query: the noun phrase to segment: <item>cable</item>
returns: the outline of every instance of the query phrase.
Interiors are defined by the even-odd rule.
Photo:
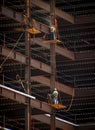
[[[19,41],[23,35],[25,33],[22,33],[19,37],[16,43],[12,49],[7,56],[1,64],[0,67],[1,69],[3,65],[11,54],[19,42]]]
[[[64,109],[65,112],[68,112],[71,108],[74,98],[75,93],[75,89],[73,87],[72,97],[69,105],[67,109]],[[60,96],[60,92],[59,95],[59,105],[61,103],[62,105],[61,97]],[[75,85],[75,77],[74,79],[74,87]],[[58,79],[57,75],[56,78]]]
[[[73,87],[72,97],[68,108],[63,110],[65,111],[66,112],[67,112],[71,109],[73,102],[75,94],[75,90]],[[75,77],[74,80],[74,87],[76,86],[75,81]]]
[[[72,98],[70,102],[69,107],[66,109],[63,110],[66,112],[67,112],[71,109],[74,98],[75,93],[75,89],[73,88]]]

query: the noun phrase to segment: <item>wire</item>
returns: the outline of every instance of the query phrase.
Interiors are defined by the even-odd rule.
[[[75,89],[73,87],[72,97],[69,105],[67,109],[64,109],[65,112],[68,112],[71,108],[74,98],[75,94]],[[61,97],[59,92],[59,103],[63,104],[62,103]],[[74,79],[74,87],[75,85],[75,77]],[[58,77],[56,76],[57,81],[58,79]],[[57,74],[56,73],[56,75],[57,75]]]
[[[70,102],[69,107],[66,109],[63,110],[66,112],[67,112],[71,109],[73,102],[75,93],[75,89],[73,88],[72,98]]]
[[[72,97],[68,108],[63,110],[65,111],[66,112],[67,112],[71,109],[73,102],[75,94],[75,90],[73,87]],[[74,80],[74,87],[76,86],[75,81],[75,77]]]
[[[12,49],[7,56],[1,64],[0,67],[1,69],[2,67],[6,61],[13,51],[19,42],[19,41],[23,35],[25,33],[22,33],[19,37],[16,43]]]

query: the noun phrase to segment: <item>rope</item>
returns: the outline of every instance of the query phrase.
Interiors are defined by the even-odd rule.
[[[69,105],[67,109],[64,109],[65,112],[67,112],[71,109],[74,98],[75,93],[75,89],[73,87],[72,97]],[[59,104],[63,105],[60,94],[59,92]],[[57,73],[56,75],[56,79],[58,80]],[[74,79],[74,87],[75,85],[75,77]]]
[[[66,109],[63,110],[66,112],[67,112],[71,109],[74,98],[75,93],[75,89],[73,89],[72,98],[70,102],[69,107]]]
[[[67,112],[71,109],[74,98],[75,93],[75,89],[73,88],[72,98],[68,108],[63,111]],[[75,80],[75,76],[74,79],[74,86],[76,86]]]

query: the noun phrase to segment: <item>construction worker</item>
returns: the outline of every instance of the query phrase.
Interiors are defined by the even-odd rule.
[[[50,40],[54,40],[58,39],[59,35],[58,37],[58,22],[56,18],[55,19],[55,25],[52,25],[51,21],[50,24]]]
[[[55,88],[52,94],[53,98],[53,102],[54,104],[58,104],[58,92],[56,88]]]
[[[50,40],[56,40],[56,28],[53,26],[51,26],[50,29],[51,34],[50,35]]]

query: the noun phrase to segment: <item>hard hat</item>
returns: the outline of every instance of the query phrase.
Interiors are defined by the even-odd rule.
[[[55,91],[58,91],[56,90],[58,89],[54,88]]]
[[[57,29],[53,26],[52,26],[49,28],[53,31],[55,31]]]

